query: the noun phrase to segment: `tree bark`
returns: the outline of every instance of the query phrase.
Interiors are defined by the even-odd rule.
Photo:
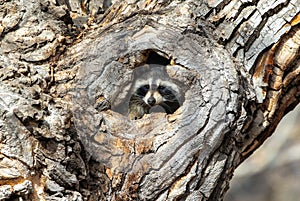
[[[236,167],[257,149],[272,134],[282,117],[299,103],[299,49],[300,45],[299,0],[289,1],[161,1],[157,0],[131,1],[32,1],[27,2],[19,1],[0,1],[0,95],[0,169],[0,199],[25,200],[221,200],[229,187],[229,182]],[[170,77],[181,82],[186,86],[184,104],[173,114],[151,113],[138,120],[129,120],[127,116],[118,112],[117,106],[126,102],[135,68],[146,63],[159,62],[150,55],[158,55],[167,63],[166,68]]]

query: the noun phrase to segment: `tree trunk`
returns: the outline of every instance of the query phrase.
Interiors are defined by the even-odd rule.
[[[34,1],[0,1],[0,53],[0,115],[0,157],[0,199],[25,200],[221,200],[229,187],[229,182],[236,167],[257,149],[272,134],[282,117],[299,103],[299,85],[300,73],[299,50],[300,44],[299,1],[169,1],[149,0],[135,1]],[[185,85],[183,105],[173,114],[150,113],[137,120],[129,120],[125,113],[118,110],[123,104],[126,109],[134,73],[137,67],[148,63],[154,63],[166,66],[168,75]]]

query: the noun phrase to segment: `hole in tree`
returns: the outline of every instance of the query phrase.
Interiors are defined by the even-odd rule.
[[[134,74],[132,82],[132,86],[126,90],[127,94],[122,96],[122,101],[118,101],[119,103],[112,106],[112,110],[113,110],[121,114],[129,116],[133,120],[142,118],[145,114],[154,113],[166,113],[170,114],[174,113],[174,108],[178,109],[182,104],[184,100],[184,96],[182,92],[181,83],[177,82],[171,78],[169,76],[164,68],[171,63],[171,60],[165,53],[154,50],[149,49],[141,52],[146,58],[142,64],[134,69]],[[144,86],[137,86],[144,81],[149,84],[149,80],[154,80],[159,79],[164,81],[164,84],[168,83],[167,86],[169,87],[160,90],[159,92],[160,96],[169,97],[161,103],[153,106],[145,106],[146,104],[144,97],[148,94],[148,89],[139,91],[139,95],[136,90]],[[153,88],[150,94],[154,95],[154,91],[157,90],[152,83]],[[153,75],[155,79],[148,77]],[[155,64],[149,68],[150,64]],[[174,85],[176,87],[173,90]],[[155,94],[158,95],[157,92]],[[130,108],[131,103],[131,110]]]
[[[147,59],[146,63],[149,64],[156,64],[165,65],[163,66],[170,64],[170,59],[168,59],[160,55],[153,51],[150,51],[150,52]]]

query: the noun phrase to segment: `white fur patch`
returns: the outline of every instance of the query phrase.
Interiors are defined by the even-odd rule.
[[[156,105],[162,103],[164,101],[162,96],[158,91],[154,91],[153,96],[154,97],[156,101]]]

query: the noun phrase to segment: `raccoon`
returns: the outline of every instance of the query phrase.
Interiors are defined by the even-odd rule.
[[[160,106],[164,109],[167,114],[172,114],[180,107],[180,103],[179,99],[180,95],[179,87],[168,75],[165,70],[165,67],[160,65],[154,64],[146,64],[144,67],[143,72],[137,73],[132,92],[129,103],[128,115],[130,119],[134,120],[142,118],[144,115],[149,113],[151,108],[155,106]]]

